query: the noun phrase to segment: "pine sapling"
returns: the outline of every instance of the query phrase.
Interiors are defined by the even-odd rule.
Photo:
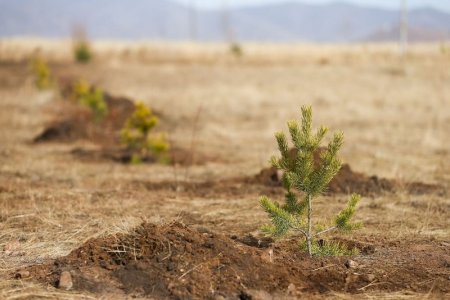
[[[151,109],[142,102],[138,101],[135,105],[135,111],[126,122],[124,127],[121,132],[122,142],[129,150],[133,152],[132,163],[140,163],[142,159],[150,154],[156,155],[160,161],[167,161],[166,153],[169,149],[169,145],[164,134],[152,134],[152,130],[159,122],[158,117],[154,115]]]
[[[37,88],[41,90],[49,89],[53,87],[53,82],[51,76],[51,72],[46,61],[43,58],[37,57],[32,60],[32,69],[35,79],[35,83]]]
[[[74,51],[75,61],[82,64],[85,64],[91,61],[93,54],[90,46],[88,42],[84,40],[81,40],[77,41],[74,47]]]
[[[91,92],[91,87],[89,83],[86,80],[82,79],[78,79],[72,86],[72,97],[78,100],[83,97],[87,95]]]
[[[104,99],[103,91],[99,88],[96,88],[79,98],[80,103],[85,106],[89,107],[92,111],[94,116],[94,121],[98,123],[99,122],[100,122],[104,119],[108,112],[108,107]]]
[[[335,133],[325,150],[320,145],[329,129],[322,125],[314,134],[312,130],[312,108],[303,106],[301,110],[302,114],[301,126],[297,121],[288,121],[288,127],[294,148],[290,151],[286,136],[282,131],[275,134],[281,157],[272,157],[271,162],[273,166],[283,171],[282,181],[286,192],[284,205],[279,204],[264,196],[260,198],[260,203],[271,219],[271,224],[264,226],[262,230],[277,237],[282,237],[292,232],[299,234],[305,238],[303,246],[307,249],[309,255],[329,255],[350,254],[339,244],[331,242],[319,245],[318,240],[323,234],[338,230],[347,231],[360,227],[362,223],[350,223],[356,211],[356,206],[360,200],[360,195],[352,194],[347,206],[336,216],[332,225],[326,227],[313,223],[313,200],[325,192],[330,182],[341,168],[341,161],[338,157],[338,153],[343,143],[343,133]]]

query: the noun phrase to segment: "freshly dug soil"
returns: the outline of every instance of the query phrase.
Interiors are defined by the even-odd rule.
[[[11,275],[21,279],[24,274],[41,282],[58,287],[61,273],[67,270],[72,275],[73,289],[90,291],[102,295],[108,294],[176,299],[245,299],[267,299],[263,297],[307,297],[316,294],[332,292],[344,292],[356,294],[372,291],[391,292],[405,290],[443,295],[450,292],[449,278],[450,250],[445,244],[436,242],[388,243],[378,246],[360,242],[348,242],[349,247],[358,246],[363,254],[354,258],[334,257],[310,258],[298,251],[295,241],[274,243],[269,239],[263,239],[259,243],[248,237],[232,239],[206,230],[197,230],[176,222],[164,225],[143,224],[128,234],[119,234],[90,240],[66,256],[44,265],[30,266]]]
[[[433,193],[441,195],[445,195],[445,188],[439,185],[430,184],[419,182],[412,182],[406,183],[395,180],[381,178],[375,175],[371,176],[368,176],[362,173],[353,171],[349,164],[344,164],[338,173],[330,183],[326,194],[342,194],[357,193],[366,196],[370,196],[399,191],[405,191],[411,194],[420,194],[418,195]],[[260,173],[249,179],[250,182],[256,183],[269,186],[282,186],[282,179],[280,171],[273,167],[263,169]]]
[[[71,142],[84,139],[103,144],[117,143],[119,139],[118,133],[123,126],[128,117],[134,112],[134,104],[132,100],[124,97],[115,97],[105,92],[104,99],[108,106],[108,113],[104,120],[98,123],[94,122],[91,112],[87,109],[75,105],[71,109],[71,113],[67,115],[61,120],[56,121],[46,128],[39,135],[34,138],[34,143],[53,142]]]
[[[343,164],[340,170],[330,183],[327,192],[329,194],[342,194],[357,193],[366,196],[377,195],[388,192],[405,191],[411,194],[425,194],[432,193],[445,194],[445,190],[442,186],[418,182],[405,183],[400,181],[381,178],[375,175],[371,176],[358,172],[353,171],[349,164]],[[282,186],[282,172],[274,167],[270,167],[261,170],[260,173],[249,179],[250,182],[271,186]],[[315,156],[315,163],[317,166],[320,162],[320,152],[325,149],[321,147]],[[296,155],[295,148],[290,151],[292,156]]]

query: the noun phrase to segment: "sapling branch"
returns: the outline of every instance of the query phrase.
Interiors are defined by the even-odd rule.
[[[328,232],[333,231],[339,229],[335,226],[334,226],[332,227],[331,227],[325,230],[319,232],[315,234],[315,237],[317,237]]]

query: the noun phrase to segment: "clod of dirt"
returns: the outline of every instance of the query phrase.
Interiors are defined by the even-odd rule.
[[[345,266],[350,269],[353,269],[358,267],[358,263],[350,259],[345,262]]]
[[[264,237],[258,238],[250,234],[247,235],[241,238],[237,238],[236,240],[246,245],[259,248],[267,248],[271,246],[274,242],[273,238],[268,237]]]
[[[332,291],[337,292],[362,293],[368,290],[390,292],[405,290],[443,295],[450,292],[446,270],[441,261],[450,258],[448,249],[429,242],[382,244],[378,246],[379,250],[373,254],[353,257],[354,262],[365,268],[358,268],[358,274],[344,265],[348,258],[334,257],[310,258],[304,253],[298,251],[298,241],[291,240],[274,244],[272,248],[273,258],[270,263],[263,257],[268,250],[247,246],[221,235],[193,229],[177,222],[160,226],[144,223],[128,234],[118,234],[90,240],[68,255],[47,264],[28,267],[20,271],[27,271],[33,278],[56,287],[62,287],[62,277],[69,273],[71,277],[73,290],[85,290],[99,294],[112,293],[120,295],[178,299],[256,299],[260,296],[276,298],[282,298],[293,293],[299,297]],[[370,284],[377,278],[384,278],[379,284]],[[433,281],[433,289],[424,283]]]

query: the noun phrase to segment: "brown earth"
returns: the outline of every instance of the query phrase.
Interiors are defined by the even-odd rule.
[[[124,163],[131,163],[133,152],[120,146],[120,131],[123,127],[126,121],[134,111],[134,102],[130,99],[126,97],[117,97],[108,93],[104,93],[104,99],[108,107],[108,113],[106,117],[98,123],[94,122],[91,111],[76,104],[74,99],[72,99],[74,81],[66,78],[61,78],[57,81],[62,85],[61,94],[66,103],[59,103],[64,110],[60,120],[54,121],[37,136],[33,139],[33,143],[59,142],[72,143],[81,140],[86,140],[101,145],[100,149],[90,149],[76,148],[71,153],[76,157],[82,160],[92,162],[110,161]],[[168,157],[171,164],[186,165],[203,164],[214,161],[221,161],[219,157],[200,153],[193,153],[193,151],[174,146],[169,150]],[[160,160],[156,157],[150,154],[140,159],[144,163],[154,163]],[[161,113],[154,111],[155,115],[162,119]]]
[[[93,117],[91,113],[88,109],[81,107],[71,101],[69,102],[67,91],[61,94],[65,97],[66,103],[59,103],[64,107],[70,106],[64,110],[62,117],[58,120],[54,121],[37,136],[32,140],[36,143],[51,142],[73,142],[79,140],[89,140],[103,144],[113,144],[119,142],[119,138],[118,133],[123,126],[128,117],[134,112],[134,102],[126,97],[119,97],[113,96],[108,93],[104,93],[104,99],[108,107],[108,113],[104,120],[97,123],[93,122]]]
[[[343,164],[340,171],[338,173],[332,180],[329,185],[326,192],[328,194],[344,194],[357,193],[364,196],[370,196],[379,195],[385,193],[391,193],[399,191],[404,191],[411,194],[416,194],[420,195],[430,193],[436,193],[444,196],[448,191],[443,186],[418,182],[403,182],[398,180],[392,179],[381,178],[375,175],[369,176],[363,173],[353,171],[349,164]],[[265,185],[282,187],[282,184],[280,171],[273,167],[272,167],[262,169],[262,170],[252,178],[249,178],[249,182],[252,182]]]
[[[58,99],[57,91],[37,91],[28,68],[29,50],[36,49],[36,41],[21,46],[12,41],[2,41],[0,49],[0,239],[0,299],[84,299],[89,298],[118,299],[144,296],[155,299],[168,298],[248,298],[341,299],[445,299],[449,297],[450,200],[448,196],[450,151],[448,143],[449,121],[450,69],[448,56],[435,51],[439,45],[411,46],[411,53],[400,61],[395,47],[383,46],[303,46],[245,45],[245,56],[234,62],[220,60],[221,46],[198,45],[142,45],[142,51],[152,59],[144,62],[138,55],[122,58],[117,50],[141,46],[96,44],[96,59],[90,64],[80,66],[72,63],[71,46],[59,48],[60,42],[49,42],[42,47],[55,77],[83,78],[115,95],[125,95],[129,99],[144,99],[161,113],[161,130],[169,133],[169,139],[184,149],[194,149],[190,154],[199,160],[192,165],[132,164],[116,163],[99,155],[117,148],[117,131],[113,131],[104,138],[71,140],[64,142],[28,143],[58,116],[58,120],[89,120],[89,113],[73,103]],[[348,258],[308,258],[298,250],[296,240],[277,241],[261,236],[260,227],[269,221],[267,215],[257,204],[262,194],[283,202],[284,192],[272,169],[260,181],[255,174],[265,167],[270,156],[277,153],[273,133],[278,130],[286,131],[286,120],[299,118],[298,107],[310,103],[314,109],[314,125],[323,124],[345,132],[346,142],[341,152],[342,159],[349,163],[347,178],[314,203],[313,215],[317,222],[326,224],[346,205],[348,192],[368,193],[360,202],[355,219],[364,223],[363,229],[350,233],[337,232],[329,237],[361,250],[361,255],[349,258],[358,264],[347,262]],[[161,226],[146,224],[134,229],[144,220],[155,225],[181,219],[189,228],[177,223]],[[410,191],[406,182],[434,183],[437,189],[420,184]],[[203,152],[214,158],[203,165]],[[135,250],[142,250],[142,258],[135,262]],[[385,70],[401,70],[401,77]],[[63,271],[61,287],[55,287]],[[327,64],[318,63],[320,56],[327,60]],[[70,287],[70,276],[74,286],[70,291],[62,287]],[[126,252],[119,245],[131,246]],[[374,179],[364,174],[378,174]]]
[[[418,182],[402,182],[398,180],[393,180],[379,177],[375,175],[369,176],[362,173],[353,171],[349,164],[344,163],[337,174],[331,181],[327,189],[327,194],[344,194],[357,193],[364,196],[377,195],[384,193],[390,193],[398,191],[406,191],[407,193],[416,194],[439,193],[445,196],[446,190],[443,186]],[[275,167],[263,168],[259,173],[248,181],[271,186],[282,186],[282,172]],[[321,163],[320,154],[326,149],[322,147],[317,150],[314,155],[314,163],[316,167]],[[295,160],[297,151],[293,147],[290,151],[290,159]]]
[[[351,258],[342,257],[310,258],[296,250],[296,242],[292,240],[287,242],[274,243],[269,239],[261,239],[262,243],[254,243],[256,237],[230,238],[203,228],[194,229],[180,223],[176,222],[165,225],[143,224],[126,234],[118,234],[90,240],[64,257],[59,258],[48,264],[33,266],[18,271],[13,275],[20,279],[24,274],[45,283],[58,287],[61,273],[68,270],[72,276],[74,290],[116,295],[149,296],[160,298],[183,299],[267,299],[283,297],[300,297],[305,294],[309,296],[337,292],[360,294],[369,291],[395,292],[407,289],[417,292],[428,292],[438,295],[450,292],[449,280],[450,254],[448,244],[436,242],[412,243],[401,242],[389,244],[365,242],[341,240],[350,247],[359,247],[362,254]]]

